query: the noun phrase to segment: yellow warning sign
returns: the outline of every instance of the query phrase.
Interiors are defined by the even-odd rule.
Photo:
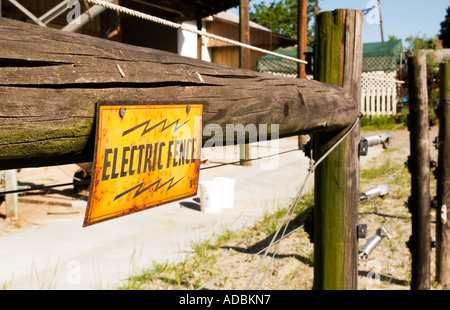
[[[128,104],[124,102],[99,102],[97,106],[96,139],[93,167],[89,198],[83,226],[91,225],[99,222],[133,213],[170,202],[196,195],[198,186],[198,182],[201,148],[202,126],[202,105],[193,103],[185,104],[175,104],[160,102],[150,102],[135,104]]]

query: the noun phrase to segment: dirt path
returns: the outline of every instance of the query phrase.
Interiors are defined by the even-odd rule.
[[[87,198],[87,192],[76,193],[73,186],[64,186],[50,189],[33,191],[19,194],[19,210],[16,221],[5,217],[6,211],[6,202],[0,203],[0,236],[21,232],[25,230],[34,228],[52,223],[60,220],[83,215]],[[29,186],[51,185],[68,183],[73,182],[73,175],[79,168],[76,164],[51,167],[21,169],[18,172],[19,189],[25,188]],[[0,187],[4,188],[4,184],[0,184]]]

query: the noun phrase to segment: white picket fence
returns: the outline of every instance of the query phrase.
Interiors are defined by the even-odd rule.
[[[371,72],[363,72],[362,75],[361,85],[362,89],[361,94],[361,113],[364,115],[369,117],[374,116],[380,116],[384,115],[388,116],[392,115],[396,115],[397,111],[398,95],[397,88],[399,85],[396,79],[396,71],[373,71]],[[274,72],[266,72],[266,73],[279,76],[286,77],[296,78],[298,74],[289,74]],[[313,75],[308,75],[306,79],[313,80]]]
[[[372,72],[363,72],[362,77],[361,106],[361,113],[366,116],[370,116],[395,115],[397,112],[398,95],[397,90],[398,84],[396,81],[396,72],[392,71],[385,72],[381,71],[374,71]]]

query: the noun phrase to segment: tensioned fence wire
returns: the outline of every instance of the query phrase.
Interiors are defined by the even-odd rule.
[[[315,162],[311,150],[310,163],[308,168],[308,172],[296,196],[289,206],[287,211],[281,222],[279,224],[277,229],[272,238],[270,243],[267,247],[241,263],[209,281],[198,289],[203,289],[208,285],[216,281],[226,275],[254,257],[264,252],[264,254],[246,286],[245,289],[248,290],[253,282],[263,262],[267,256],[270,249],[276,244],[277,246],[272,255],[258,286],[258,290],[261,289],[271,264],[277,252],[282,240],[296,231],[300,229],[303,225],[286,234],[287,229],[291,220],[292,216],[299,201],[302,196],[308,182],[310,178],[313,174],[317,166],[352,132],[360,120],[362,116],[361,113],[356,120],[342,137],[337,141]],[[284,230],[277,241],[277,237],[284,225]]]
[[[40,185],[28,186],[27,188],[23,188],[14,190],[0,190],[0,196],[10,194],[22,193],[32,191],[48,189],[59,187],[63,187],[67,186],[76,185],[90,184],[91,180],[77,178],[75,177],[72,178],[77,182],[61,183],[50,185]],[[277,153],[261,156],[255,158],[247,159],[246,162],[250,162],[273,157],[293,152],[300,150],[298,149],[292,149]],[[222,167],[230,165],[237,165],[241,163],[240,159],[239,161],[236,161],[216,164],[211,166],[207,166],[199,168],[200,171]],[[23,181],[22,179],[18,182]]]

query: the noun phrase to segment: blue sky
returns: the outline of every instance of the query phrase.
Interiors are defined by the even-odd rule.
[[[416,35],[432,37],[440,33],[440,24],[445,18],[447,9],[450,5],[450,0],[381,0],[381,4],[384,35],[386,41],[389,35],[394,35],[402,40],[405,47],[405,38],[412,35]],[[362,10],[372,6],[372,2],[376,2],[376,0],[319,0],[319,6],[322,11],[329,11],[340,8],[349,9],[357,9]],[[363,42],[381,42],[381,36],[380,25],[375,10],[365,16],[364,23]],[[250,8],[252,9],[254,4],[263,2],[268,6],[273,0],[250,0]],[[231,11],[238,13],[236,8]]]

